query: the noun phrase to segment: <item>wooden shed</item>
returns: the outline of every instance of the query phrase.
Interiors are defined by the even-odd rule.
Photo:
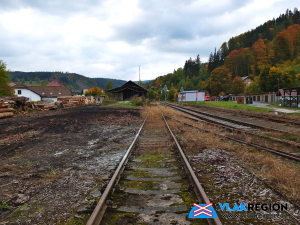
[[[146,89],[131,81],[128,81],[128,82],[119,87],[108,90],[108,92],[112,93],[113,97],[114,98],[120,101],[128,100],[134,96],[142,97],[146,97],[148,92],[147,89]]]

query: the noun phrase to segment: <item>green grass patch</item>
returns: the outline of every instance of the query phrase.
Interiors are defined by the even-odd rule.
[[[134,162],[131,164],[138,166],[138,167],[149,168],[162,168],[166,167],[166,160],[167,160],[174,157],[173,156],[161,154],[156,154],[154,155],[150,154],[146,154],[138,157],[136,158],[142,161],[140,162]]]
[[[22,163],[20,166],[20,168],[25,168],[31,166],[31,164],[29,163]]]
[[[130,102],[117,102],[113,104],[115,106],[129,108],[139,108],[141,107],[137,106],[134,105]]]
[[[264,112],[270,112],[271,110],[272,109],[257,107],[251,106],[244,104],[237,104],[236,102],[224,101],[202,101],[197,103],[195,102],[183,102],[183,104],[198,105],[206,106],[210,106],[217,107],[234,109],[241,110],[255,111]]]
[[[37,86],[41,86],[43,84],[41,82],[33,81],[25,81],[24,84],[25,85]]]
[[[6,201],[3,201],[1,205],[0,206],[0,210],[3,210],[4,211],[9,209],[9,206]]]

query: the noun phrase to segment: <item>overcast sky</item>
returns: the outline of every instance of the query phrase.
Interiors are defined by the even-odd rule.
[[[7,69],[14,71],[52,71],[73,72],[89,77],[99,77],[129,80],[138,80],[140,67],[141,80],[153,79],[171,72],[175,69],[183,66],[185,61],[190,57],[194,58],[199,54],[202,62],[207,62],[209,54],[220,47],[223,42],[227,42],[230,38],[255,28],[267,21],[277,17],[288,9],[292,10],[299,5],[299,0],[140,0],[4,0],[0,0],[0,58],[7,63]]]

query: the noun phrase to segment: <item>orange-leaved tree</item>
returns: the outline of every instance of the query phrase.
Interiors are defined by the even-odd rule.
[[[102,91],[102,89],[97,87],[93,87],[89,89],[88,90],[85,94],[85,96],[93,96],[102,95],[106,94]]]

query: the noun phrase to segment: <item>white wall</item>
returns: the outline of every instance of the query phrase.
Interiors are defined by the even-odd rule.
[[[57,98],[53,97],[43,97],[42,100],[48,101],[52,101],[56,102],[57,100]]]
[[[184,93],[185,95],[185,100],[182,101],[196,101],[196,92],[186,92]],[[197,101],[204,101],[205,96],[205,92],[198,92],[198,96]],[[178,101],[181,101],[181,97],[182,93],[178,93]]]
[[[39,95],[35,93],[30,90],[26,89],[16,88],[15,91],[15,95],[17,95],[19,97],[25,97],[28,99],[26,100],[33,101],[41,101],[41,96],[39,96]],[[18,94],[18,90],[21,90],[21,94]]]

